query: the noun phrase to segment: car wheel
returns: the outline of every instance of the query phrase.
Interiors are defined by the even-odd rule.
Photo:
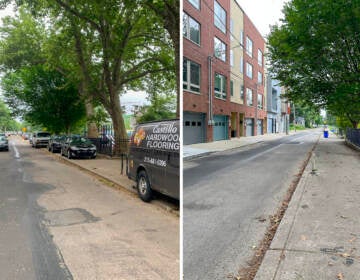
[[[70,159],[71,159],[71,153],[70,149],[68,149],[67,154],[67,158]]]
[[[55,146],[51,145],[51,152],[54,153],[55,153],[54,147]]]
[[[152,198],[152,192],[150,184],[146,171],[143,170],[139,172],[137,179],[137,189],[139,197],[145,202],[150,202]]]

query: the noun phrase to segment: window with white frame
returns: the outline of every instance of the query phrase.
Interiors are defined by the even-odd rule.
[[[261,72],[258,72],[258,82],[257,80],[258,84],[262,85],[263,83],[263,76]]]
[[[226,33],[226,12],[216,0],[214,2],[214,23],[216,27],[220,29],[223,33]]]
[[[214,53],[215,57],[219,58],[220,59],[225,62],[226,60],[226,44],[216,37],[214,39]]]
[[[230,66],[233,67],[234,65],[234,57],[233,50],[230,50]]]
[[[183,36],[193,42],[199,45],[200,45],[200,24],[195,20],[185,13],[184,12],[183,19]]]
[[[242,29],[240,32],[240,42],[242,48],[244,44],[244,32]]]
[[[259,48],[258,50],[258,63],[261,67],[263,64],[263,54]]]
[[[244,99],[244,85],[241,85],[240,90],[240,99],[243,103]]]
[[[253,106],[253,93],[252,89],[247,88],[246,91],[246,105],[249,106]]]
[[[246,75],[250,78],[252,79],[253,77],[253,67],[250,63],[246,63]]]
[[[201,69],[200,65],[192,61],[185,58],[183,58],[183,89],[189,91],[193,92],[200,93],[200,83]]]
[[[200,0],[188,0],[195,8],[199,10],[200,8]]]
[[[252,57],[253,49],[253,44],[252,40],[248,37],[246,39],[246,53],[251,57]]]
[[[243,72],[244,68],[244,61],[242,56],[240,59],[240,73],[243,73],[244,71]]]
[[[215,76],[214,91],[215,97],[222,99],[226,99],[226,77],[220,74],[216,73],[215,72]]]
[[[259,109],[263,109],[263,96],[260,94],[258,94],[258,100],[257,101],[258,105],[257,105]]]

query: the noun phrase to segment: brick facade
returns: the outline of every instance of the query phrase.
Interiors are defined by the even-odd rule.
[[[244,110],[245,114],[245,118],[255,118],[257,105],[256,94],[261,95],[263,100],[263,109],[257,109],[257,119],[263,120],[263,133],[266,133],[266,100],[264,86],[265,88],[265,81],[264,64],[265,66],[264,55],[262,61],[262,67],[258,63],[258,50],[260,49],[263,55],[264,54],[265,44],[265,40],[247,15],[244,12],[244,40],[245,44],[244,51],[244,85],[245,97],[246,95],[246,88],[249,88],[253,90],[254,99],[253,100],[253,107],[245,106]],[[249,56],[246,51],[247,43],[246,37],[251,39],[253,43],[252,56]],[[250,63],[253,68],[253,75],[252,79],[247,76],[246,71],[246,63]],[[261,72],[263,76],[261,85],[257,85],[258,79],[258,72]],[[254,130],[254,135],[257,135],[257,129]]]
[[[264,55],[265,42],[261,35],[245,13],[242,22],[244,38],[244,46],[246,43],[246,36],[250,37],[253,42],[253,53],[252,57],[248,56],[244,47],[243,51],[244,71],[242,82],[244,86],[244,92],[245,96],[243,104],[240,102],[231,102],[230,87],[231,74],[230,59],[230,49],[234,48],[231,44],[230,35],[231,2],[236,0],[216,0],[219,5],[226,11],[226,34],[217,28],[214,23],[214,0],[200,0],[200,9],[195,8],[188,0],[184,0],[183,5],[184,13],[189,16],[200,24],[200,43],[199,45],[184,37],[183,40],[183,55],[184,59],[194,62],[200,65],[201,69],[200,80],[200,94],[183,89],[183,108],[184,114],[189,113],[202,113],[205,117],[205,122],[206,134],[203,140],[207,142],[213,141],[214,131],[214,123],[209,122],[211,110],[213,115],[227,116],[229,123],[225,125],[228,127],[228,138],[230,138],[232,129],[235,133],[234,137],[244,136],[246,131],[245,118],[257,118],[263,120],[263,133],[266,133],[266,101],[264,96],[263,100],[263,110],[256,110],[257,105],[256,94],[264,95],[264,88],[264,84],[257,86],[257,76],[259,70],[263,75],[263,80],[265,80],[264,68],[265,60],[260,67],[257,60],[259,48]],[[226,99],[220,99],[216,97],[214,93],[215,73],[220,74],[226,77]],[[226,61],[216,58],[214,54],[214,38],[216,37],[226,44]],[[246,106],[246,88],[252,88],[254,95],[253,106]],[[253,64],[253,77],[251,80],[246,74],[246,62]],[[184,129],[184,138],[186,138],[186,126]],[[208,70],[211,60],[212,70]],[[237,17],[232,20],[242,20]],[[211,85],[210,87],[209,75],[211,78]],[[254,131],[256,136],[256,124]]]
[[[230,71],[229,59],[230,37],[228,30],[229,28],[230,0],[219,0],[217,1],[227,13],[227,20],[226,24],[227,30],[225,34],[214,25],[214,0],[201,0],[200,11],[194,7],[186,0],[183,3],[184,12],[197,21],[200,25],[200,46],[192,42],[186,38],[183,39],[183,57],[197,63],[201,66],[201,73],[200,94],[193,93],[185,90],[183,92],[183,112],[194,112],[206,114],[206,141],[213,141],[213,132],[212,125],[208,125],[209,117],[209,102],[211,97],[212,101],[213,115],[226,115],[230,117],[230,79],[229,75]],[[214,96],[214,77],[215,73],[225,76],[227,84],[226,86],[227,94],[226,100],[219,99]],[[214,57],[214,37],[216,37],[226,44],[226,62]],[[211,74],[212,84],[211,92],[209,87],[209,57],[212,58],[212,72]],[[210,91],[212,94],[209,98]]]

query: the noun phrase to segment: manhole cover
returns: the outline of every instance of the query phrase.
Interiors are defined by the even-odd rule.
[[[78,208],[70,208],[72,209],[67,209],[54,211],[50,211],[45,213],[45,221],[47,225],[52,226],[66,226],[85,223],[92,223],[100,220],[99,218],[95,217],[90,213],[84,209]]]

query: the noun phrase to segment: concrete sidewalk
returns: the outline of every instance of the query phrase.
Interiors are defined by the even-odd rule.
[[[233,138],[229,140],[224,140],[205,143],[201,143],[188,145],[183,145],[183,160],[190,160],[194,158],[207,155],[216,152],[234,149],[242,147],[267,141],[275,140],[280,138],[302,132],[305,130],[295,132],[291,131],[287,136],[285,133],[267,134],[256,136],[243,137],[237,138]]]
[[[116,188],[126,192],[132,195],[137,196],[137,192],[135,188],[136,182],[129,179],[126,174],[126,167],[124,159],[123,174],[121,174],[121,159],[117,158],[111,158],[103,156],[99,156],[95,159],[68,159],[64,157],[59,154],[53,154],[44,149],[44,152],[48,153],[58,160],[74,166],[92,175],[97,177],[108,185]],[[179,211],[178,206],[167,200],[162,198],[153,199],[150,203],[155,205],[169,212],[171,212],[178,216],[179,216]]]
[[[268,251],[256,275],[255,280],[326,280],[330,279],[347,280],[356,280],[360,278],[360,153],[346,146],[343,140],[337,138],[334,134],[330,134],[328,139],[321,138],[314,152],[313,156],[302,177]],[[313,160],[315,160],[315,174],[311,174]]]

